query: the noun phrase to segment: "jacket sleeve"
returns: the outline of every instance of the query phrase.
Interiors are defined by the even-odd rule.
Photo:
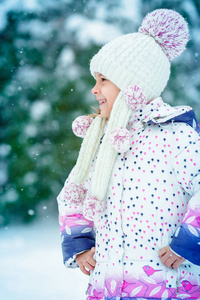
[[[191,262],[197,265],[200,265],[200,137],[194,133],[196,137],[195,139],[190,139],[189,143],[180,154],[177,155],[174,160],[174,168],[178,181],[181,186],[191,197],[188,203],[186,212],[183,219],[181,225],[177,229],[174,235],[170,244],[171,249],[176,253]]]
[[[60,228],[62,248],[63,260],[65,266],[73,268],[78,267],[75,259],[77,254],[91,249],[95,244],[95,233],[93,227],[93,223],[85,218],[82,214],[82,203],[75,204],[71,203],[67,203],[65,195],[65,191],[66,187],[70,184],[70,177],[66,181],[64,186],[57,198],[58,203]]]

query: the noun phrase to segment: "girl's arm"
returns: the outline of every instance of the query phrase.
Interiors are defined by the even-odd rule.
[[[179,154],[175,158],[174,163],[174,167],[177,177],[178,181],[181,186],[191,197],[187,207],[187,210],[181,224],[177,229],[169,246],[175,253],[183,257],[189,261],[197,265],[200,265],[200,141],[199,136],[194,140],[190,140],[189,145]]]
[[[68,192],[68,188],[71,183],[69,177],[66,181],[64,186],[57,198],[59,211],[59,218],[61,237],[62,249],[63,257],[63,261],[66,267],[74,268],[79,266],[76,261],[76,256],[81,253],[88,250],[95,246],[95,233],[93,227],[93,222],[90,221],[84,218],[82,214],[82,203],[84,199],[78,199],[81,201],[76,202],[76,201],[69,203],[66,196]],[[85,193],[80,193],[78,198],[85,197]],[[77,199],[76,195],[73,192],[71,196]]]
[[[74,214],[72,215],[66,215],[65,217],[61,216],[59,217],[60,223],[61,238],[63,258],[63,263],[66,265],[64,266],[74,268],[79,266],[76,262],[76,257],[78,254],[90,249],[95,246],[95,233],[93,229],[93,222],[85,219],[82,214]]]

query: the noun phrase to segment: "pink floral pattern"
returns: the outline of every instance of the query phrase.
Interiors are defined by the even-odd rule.
[[[93,222],[85,219],[82,214],[73,214],[75,215],[71,215],[69,219],[67,215],[64,216],[60,215],[59,214],[60,230],[61,232],[66,231],[66,228],[74,228],[78,226],[84,226],[82,227],[86,228],[90,227],[93,228]]]
[[[91,117],[87,116],[81,116],[77,117],[73,122],[72,125],[72,129],[75,135],[79,137],[84,138],[88,129],[91,124],[93,120]]]
[[[115,129],[111,131],[110,137],[110,141],[113,147],[116,151],[121,153],[125,152],[129,149],[130,145],[131,136],[128,130],[123,127],[118,128],[120,129]]]
[[[135,111],[139,110],[144,107],[147,103],[147,99],[143,90],[139,86],[135,85],[130,85],[126,90],[124,94],[125,98],[125,100],[127,104],[131,109]]]
[[[104,202],[97,199],[99,198],[91,196],[90,196],[88,197],[87,197],[83,204],[83,214],[85,218],[92,221],[96,218],[103,212],[104,208]]]
[[[194,279],[194,278],[190,272],[187,276],[181,274],[179,283],[178,290],[172,287],[167,288],[165,279],[158,275],[161,270],[156,270],[151,267],[147,265],[142,268],[144,271],[146,267],[151,270],[150,274],[140,272],[142,273],[136,277],[127,275],[129,272],[125,270],[123,277],[123,279],[113,272],[112,276],[108,275],[105,279],[105,287],[100,286],[97,281],[94,287],[93,282],[89,285],[88,294],[87,300],[94,299],[102,300],[104,299],[109,300],[113,300],[118,298],[123,299],[173,299],[199,299],[200,288],[198,284],[198,279]],[[129,268],[132,269],[133,267]]]
[[[78,205],[78,204],[83,202],[85,198],[87,190],[85,188],[83,184],[79,184],[71,183],[69,184],[67,184],[64,188],[64,201],[70,204]]]
[[[142,25],[139,29],[139,32],[150,36],[154,38],[156,42],[160,45],[162,49],[165,53],[169,60],[172,60],[183,52],[186,44],[188,40],[188,28],[187,23],[182,16],[178,13],[172,10],[164,9],[157,9],[146,16],[143,21]]]

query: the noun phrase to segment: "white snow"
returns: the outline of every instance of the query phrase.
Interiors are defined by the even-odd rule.
[[[9,154],[10,154],[12,148],[11,147],[9,144],[1,144],[0,147],[0,155],[1,157],[5,157]]]
[[[39,3],[38,5],[38,0],[28,0],[30,1],[22,0],[5,0],[0,2],[0,30],[4,29],[7,23],[7,13],[11,10],[18,11],[24,9],[24,10],[33,11],[38,10],[40,7]]]
[[[29,65],[24,66],[19,68],[18,69],[16,77],[19,83],[23,84],[23,86],[30,87],[32,88],[37,86],[41,81],[46,79],[47,74],[45,74],[41,67],[36,67]]]
[[[131,1],[133,0],[122,0],[120,3],[119,7],[114,7],[114,12],[116,16],[118,15],[121,17],[119,18],[124,17],[124,18],[132,20],[132,22],[137,24],[138,23],[141,21],[141,1],[139,0]]]
[[[74,14],[66,20],[65,25],[65,30],[68,31],[74,32],[74,35],[81,45],[86,47],[90,45],[91,43],[92,42],[98,44],[96,45],[101,45],[119,36],[122,32],[112,24],[106,24],[104,20],[90,20],[83,16],[83,15],[78,14]]]
[[[46,101],[42,100],[38,100],[36,101],[32,104],[30,112],[31,116],[34,120],[38,120],[42,119],[45,115],[49,113],[51,109],[50,105],[51,104]]]
[[[58,222],[56,218],[46,216],[30,225],[19,225],[13,226],[0,230],[0,299],[5,300],[56,300],[60,299],[71,300],[84,300],[86,297],[85,293],[88,283],[88,276],[84,275],[79,269],[66,269],[62,262],[62,257],[60,245],[59,228]]]
[[[52,32],[54,29],[54,22],[43,22],[40,20],[39,20],[35,19],[37,20],[32,20],[21,22],[18,26],[18,31],[21,33],[30,33],[33,38],[36,38],[41,39],[41,38],[46,41],[47,40],[51,37]]]
[[[25,124],[24,131],[25,135],[29,137],[35,137],[37,134],[38,130],[36,125],[34,124],[27,124],[26,126]]]
[[[57,63],[59,67],[63,67],[65,68],[69,66],[70,65],[74,64],[75,58],[75,57],[74,53],[72,49],[68,47],[65,47],[61,52],[59,58],[58,57]]]
[[[73,81],[79,78],[81,74],[81,67],[75,64],[75,57],[74,52],[71,48],[67,47],[65,47],[61,52],[57,60],[57,65],[55,70],[55,74],[58,79],[57,83],[60,87],[66,85],[67,78],[68,78]]]
[[[37,179],[37,176],[35,172],[29,172],[27,173],[26,173],[23,179],[24,185],[30,185],[35,183]]]
[[[1,200],[3,202],[11,203],[17,201],[19,196],[17,191],[12,188],[9,189],[8,188],[2,197]],[[1,253],[0,256],[1,258]]]

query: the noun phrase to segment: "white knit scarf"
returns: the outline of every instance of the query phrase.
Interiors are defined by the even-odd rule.
[[[109,140],[110,134],[112,130],[121,127],[126,127],[131,113],[131,110],[125,102],[124,99],[124,94],[121,90],[114,103],[111,113],[107,128],[101,145],[99,150],[94,173],[92,181],[91,192],[91,196],[97,197],[100,201],[104,201],[108,186],[112,169],[116,158],[117,152],[113,148]],[[78,184],[83,183],[86,179],[95,153],[99,144],[102,135],[103,127],[105,120],[97,116],[90,126],[84,139],[82,143],[81,147],[75,168],[74,176],[73,177],[73,181]]]

